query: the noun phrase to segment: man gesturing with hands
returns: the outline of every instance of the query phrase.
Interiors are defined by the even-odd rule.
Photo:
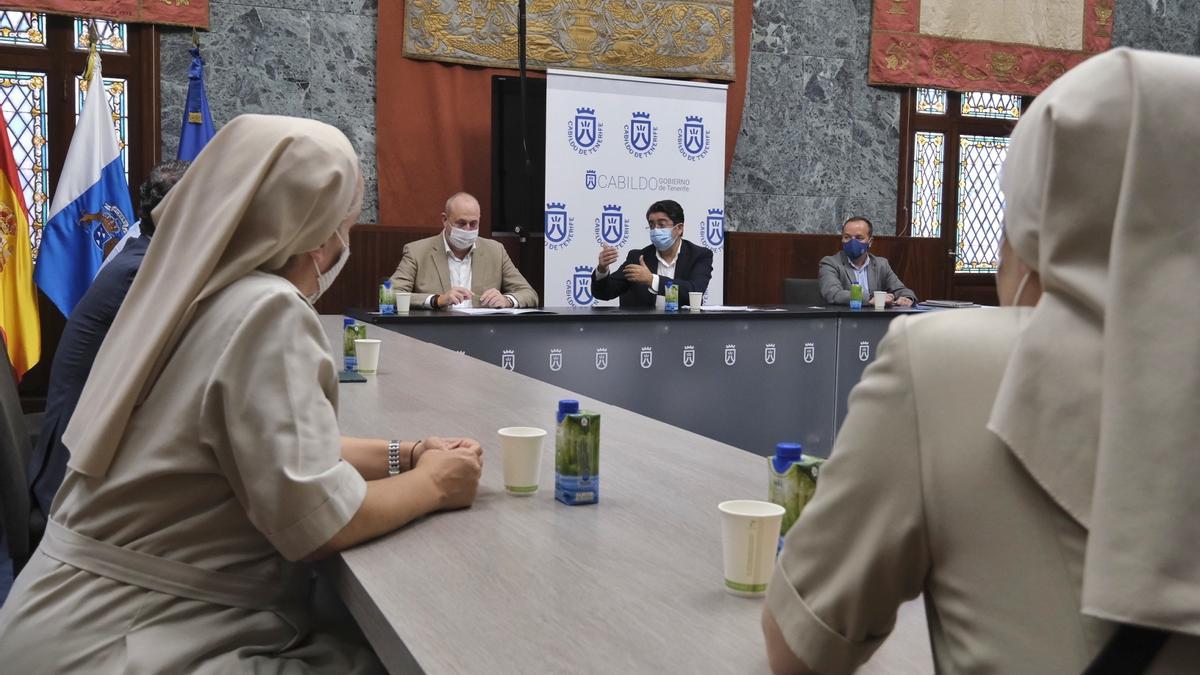
[[[630,252],[625,262],[614,272],[610,268],[619,258],[619,251],[612,246],[603,245],[598,258],[598,265],[592,276],[592,293],[598,300],[609,300],[619,298],[621,308],[654,308],[657,296],[664,295],[667,280],[679,287],[679,303],[681,307],[688,305],[690,292],[705,292],[712,276],[713,252],[683,239],[684,215],[682,207],[673,200],[662,200],[651,205],[647,212],[648,231],[651,242],[649,246]]]

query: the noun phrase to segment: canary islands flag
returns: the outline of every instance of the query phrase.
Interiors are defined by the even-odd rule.
[[[30,221],[4,116],[0,113],[0,332],[4,335],[8,360],[15,370],[18,380],[39,361],[41,344],[39,315],[33,281],[33,271],[30,234]]]
[[[127,231],[134,214],[124,168],[102,77],[99,54],[93,53],[89,63],[88,87],[85,100],[52,201],[49,218],[44,228],[35,273],[35,282],[67,317],[88,288],[106,255]]]

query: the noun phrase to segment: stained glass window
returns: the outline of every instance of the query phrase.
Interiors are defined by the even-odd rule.
[[[2,11],[0,15],[0,44],[31,46],[45,46],[45,29],[46,15],[34,12]]]
[[[35,261],[43,227],[48,216],[49,202],[47,192],[49,159],[47,98],[44,73],[7,70],[0,70],[0,105],[7,123],[9,137],[20,177],[22,191],[31,219],[31,241]]]
[[[107,94],[107,98],[118,140],[127,181],[129,176],[128,141],[128,107],[127,80],[120,78],[110,78],[104,77],[104,83]],[[76,75],[76,123],[83,108],[88,83],[81,76]]]
[[[961,99],[961,112],[963,116],[1013,120],[1018,119],[1021,113],[1021,97],[1017,95],[977,92],[963,92]]]
[[[95,19],[95,23],[99,42],[99,50],[103,52],[114,52],[125,53],[127,49],[127,27],[124,23]],[[74,18],[75,49],[87,51],[89,47],[89,23],[93,20]]]
[[[947,92],[943,90],[923,88],[917,88],[917,112],[923,114],[945,115],[947,108]]]
[[[997,266],[999,239],[1002,229],[1004,199],[1000,189],[999,178],[1010,140],[1005,137],[963,135],[960,139],[958,194],[959,201],[955,272],[995,273]]]
[[[917,132],[914,139],[913,188],[911,219],[911,235],[917,237],[939,237],[941,230],[942,205],[943,167],[945,147],[945,137],[943,133]]]

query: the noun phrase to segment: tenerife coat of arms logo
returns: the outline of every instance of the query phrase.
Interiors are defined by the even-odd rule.
[[[678,148],[682,156],[691,161],[697,161],[705,158],[709,153],[711,146],[711,132],[705,128],[702,117],[696,116],[685,116],[685,122],[679,130],[677,138]]]
[[[574,272],[567,285],[567,301],[570,306],[575,307],[591,306],[595,299],[591,290],[593,266],[581,265],[574,268]]]
[[[629,220],[622,213],[622,206],[613,204],[604,205],[600,217],[596,219],[595,224],[596,238],[598,243],[620,248],[626,244],[629,238]]]
[[[597,151],[601,145],[604,137],[602,124],[598,119],[594,108],[578,107],[573,119],[568,122],[568,141],[573,150],[582,155],[588,155]]]
[[[658,130],[653,124],[649,113],[643,112],[633,112],[629,123],[624,127],[624,140],[627,151],[633,156],[640,159],[653,154],[657,147],[658,141]]]
[[[544,214],[544,236],[547,250],[558,250],[566,247],[571,243],[574,233],[574,222],[568,213],[566,204],[562,202],[547,202]]]

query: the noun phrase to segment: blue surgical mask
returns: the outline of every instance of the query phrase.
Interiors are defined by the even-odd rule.
[[[650,228],[650,234],[651,242],[658,251],[665,251],[671,248],[675,242],[673,228]]]
[[[843,244],[843,250],[852,262],[857,260],[868,250],[869,246],[866,242],[858,241],[860,240],[852,238]]]

